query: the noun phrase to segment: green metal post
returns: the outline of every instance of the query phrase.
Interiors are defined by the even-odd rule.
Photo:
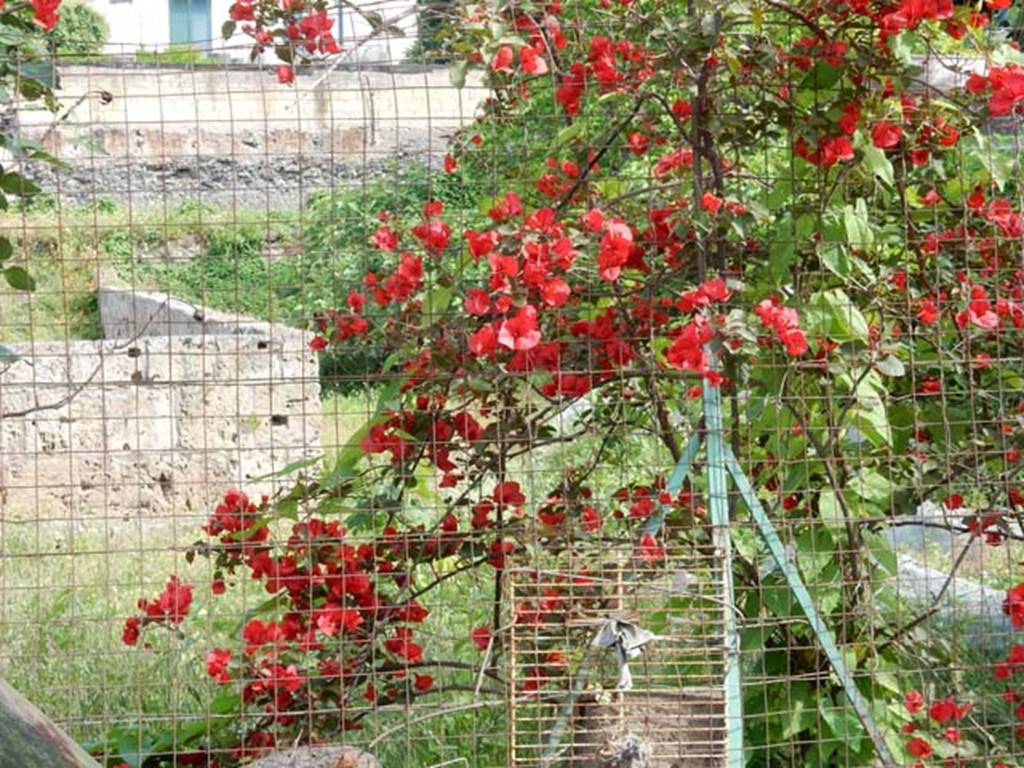
[[[752,516],[774,560],[785,576],[789,588],[797,600],[859,719],[874,744],[879,759],[886,766],[893,766],[897,764],[874,719],[867,701],[861,694],[829,629],[816,607],[812,597],[803,582],[796,566],[788,556],[775,528],[741,466],[731,450],[726,446],[726,457],[729,471]]]
[[[743,768],[743,725],[740,671],[740,642],[734,609],[735,604],[728,494],[728,448],[725,443],[720,390],[705,379],[703,386],[703,405],[706,429],[708,496],[713,542],[722,572],[725,605],[723,613],[726,648],[725,691],[725,720],[727,732],[726,768]],[[712,369],[715,364],[714,353],[709,351]]]

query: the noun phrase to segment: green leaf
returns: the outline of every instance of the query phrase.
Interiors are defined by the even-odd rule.
[[[34,291],[36,287],[35,281],[27,271],[21,267],[13,266],[4,269],[3,273],[6,280],[11,287],[17,290],[30,291]]]
[[[816,703],[818,698],[807,683],[795,682],[789,686],[788,704],[786,708],[785,726],[782,732],[782,739],[786,740],[791,739],[806,730],[817,724]]]
[[[824,61],[819,61],[807,74],[797,88],[802,91],[817,91],[828,90],[838,83],[842,76],[843,72],[842,68],[834,67]]]
[[[345,446],[338,454],[336,462],[329,472],[321,480],[321,485],[327,489],[331,489],[352,478],[355,473],[355,468],[363,458],[364,454],[361,445],[363,440],[374,426],[384,423],[391,418],[386,415],[377,415],[369,420],[351,436]]]
[[[894,184],[894,169],[892,163],[883,151],[872,144],[866,144],[863,148],[864,158],[864,162],[866,166],[876,177],[890,186]]]
[[[892,444],[892,430],[888,420],[884,403],[880,399],[874,404],[859,404],[851,409],[848,419],[851,426],[855,427],[873,444],[877,447]]]
[[[860,250],[870,247],[874,242],[874,233],[870,221],[866,201],[862,198],[858,198],[855,204],[845,206],[843,219],[848,243],[853,247]]]
[[[977,146],[976,151],[971,152],[971,156],[979,159],[1000,192],[1002,192],[1008,180],[1014,177],[1014,163],[1017,156],[1014,151],[1007,151],[999,147],[989,146],[989,141],[976,127],[972,137]],[[992,144],[996,143],[993,137]]]
[[[851,750],[858,750],[864,735],[863,729],[855,713],[844,699],[838,707],[827,695],[819,698],[819,711],[822,719],[831,735],[837,739],[847,744]]]
[[[465,86],[468,68],[468,61],[463,59],[459,59],[452,62],[449,68],[449,80],[454,88],[461,89]]]
[[[38,59],[40,60],[26,61],[24,60],[18,63],[18,70],[21,77],[29,79],[49,90],[54,88],[56,84],[55,69],[53,62],[48,59]]]
[[[275,48],[275,53],[278,59],[285,63],[289,64],[293,63],[293,50],[291,46],[287,45],[277,45]]]
[[[32,181],[20,174],[12,171],[4,172],[0,179],[0,189],[4,192],[22,197],[27,197],[41,192],[40,187]]]
[[[575,139],[582,134],[585,126],[583,121],[578,120],[561,129],[556,135],[555,140],[555,146],[559,147]]]
[[[230,38],[233,36],[236,29],[236,22],[232,20],[226,20],[221,27],[221,35],[225,40]]]
[[[875,363],[875,369],[886,376],[895,377],[901,377],[905,375],[906,371],[904,363],[897,357],[893,355],[889,355],[879,360]]]
[[[259,616],[269,614],[278,609],[286,608],[289,604],[288,596],[287,592],[279,592],[261,603],[245,612],[232,631],[232,635],[240,635],[245,625],[253,619]]]
[[[299,470],[318,464],[323,460],[325,454],[321,454],[297,460],[286,465],[280,469],[264,475],[249,478],[255,482],[265,481],[265,480],[287,476],[292,474]]]
[[[796,252],[796,245],[791,218],[787,216],[777,221],[772,231],[769,259],[771,276],[777,284],[786,280],[790,274],[790,268],[794,260]]]
[[[834,274],[844,279],[850,276],[853,270],[853,266],[845,247],[838,243],[823,243],[819,248],[819,257],[823,265],[827,269]]]
[[[822,519],[828,522],[835,523],[842,523],[845,519],[839,502],[837,496],[833,490],[829,489],[824,489],[819,495],[818,507]]]
[[[426,324],[430,324],[438,322],[445,316],[451,303],[453,292],[450,288],[443,286],[434,286],[429,293],[423,307],[423,317]]]
[[[0,264],[9,258],[13,255],[13,247],[11,241],[6,237],[0,235]]]
[[[843,290],[838,288],[813,294],[810,299],[809,306],[818,326],[816,330],[822,335],[828,336],[840,342],[855,341],[867,342],[869,337],[869,327],[864,315]]]
[[[883,475],[872,469],[862,468],[850,477],[847,483],[847,489],[862,499],[885,506],[892,496],[893,488],[891,481]]]

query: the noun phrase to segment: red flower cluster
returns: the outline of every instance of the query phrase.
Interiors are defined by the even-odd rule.
[[[994,117],[1000,117],[1005,116],[1017,109],[1024,98],[1024,67],[1017,64],[1009,64],[1002,67],[991,67],[987,76],[976,73],[972,74],[965,85],[966,89],[974,94],[989,91],[988,107],[990,114]]]
[[[192,601],[193,586],[184,583],[176,576],[171,575],[163,592],[156,599],[139,598],[137,605],[142,614],[127,618],[121,640],[127,645],[136,645],[144,627],[153,624],[179,624],[183,622],[189,611]]]
[[[799,356],[807,352],[808,346],[805,333],[799,328],[799,318],[796,309],[782,307],[776,299],[770,298],[762,301],[755,307],[754,311],[764,326],[774,331],[777,339],[786,349],[787,354],[794,356]]]
[[[914,30],[922,21],[950,19],[953,15],[953,0],[903,0],[897,7],[884,13],[879,20],[880,32],[885,36],[896,35],[906,30]]]
[[[961,719],[974,708],[971,704],[959,704],[951,697],[935,700],[927,709],[927,717],[914,719],[902,726],[901,733],[912,734],[923,728],[929,727],[933,723],[938,726],[944,726],[937,737],[953,744],[959,743],[961,736],[959,728],[951,724]],[[932,756],[935,751],[933,743],[923,736],[914,736],[906,742],[906,752],[919,760],[924,760]],[[926,702],[924,696],[919,691],[910,691],[905,695],[903,703],[907,712],[913,717],[925,710]]]
[[[32,5],[34,12],[34,20],[47,32],[52,31],[60,19],[60,15],[58,11],[61,4],[62,0],[32,0]]]
[[[798,137],[794,143],[794,153],[798,156],[817,166],[824,168],[829,168],[839,162],[847,162],[854,159],[854,150],[850,139],[845,135],[837,136],[824,136],[819,139],[817,149],[812,149],[803,137]]]
[[[1024,581],[1009,589],[1003,603],[1003,611],[1010,619],[1012,626],[1017,629],[1024,628]]]

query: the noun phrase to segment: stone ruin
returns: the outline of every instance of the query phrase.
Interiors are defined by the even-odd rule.
[[[111,538],[123,532],[141,533],[179,523],[191,533],[228,487],[239,486],[252,495],[274,491],[274,479],[257,479],[300,459],[320,453],[321,409],[317,359],[308,346],[310,335],[298,330],[190,305],[167,295],[101,287],[98,298],[104,340],[7,345],[20,359],[0,361],[0,533],[6,537],[43,528],[58,534],[92,531]]]

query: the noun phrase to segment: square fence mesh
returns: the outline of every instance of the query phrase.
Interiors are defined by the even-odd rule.
[[[66,1],[50,38],[43,1],[0,7],[0,525],[0,768],[49,768],[55,759],[30,751],[16,727],[29,701],[87,753],[68,765],[234,768],[499,768],[758,768],[1019,766],[1024,707],[1014,679],[1023,667],[1024,278],[1020,132],[1024,85],[1018,2],[921,0],[627,0],[548,3],[374,2],[310,3]],[[234,15],[226,39],[165,43],[209,12],[211,30]],[[90,39],[88,8],[107,22],[109,40]]]

